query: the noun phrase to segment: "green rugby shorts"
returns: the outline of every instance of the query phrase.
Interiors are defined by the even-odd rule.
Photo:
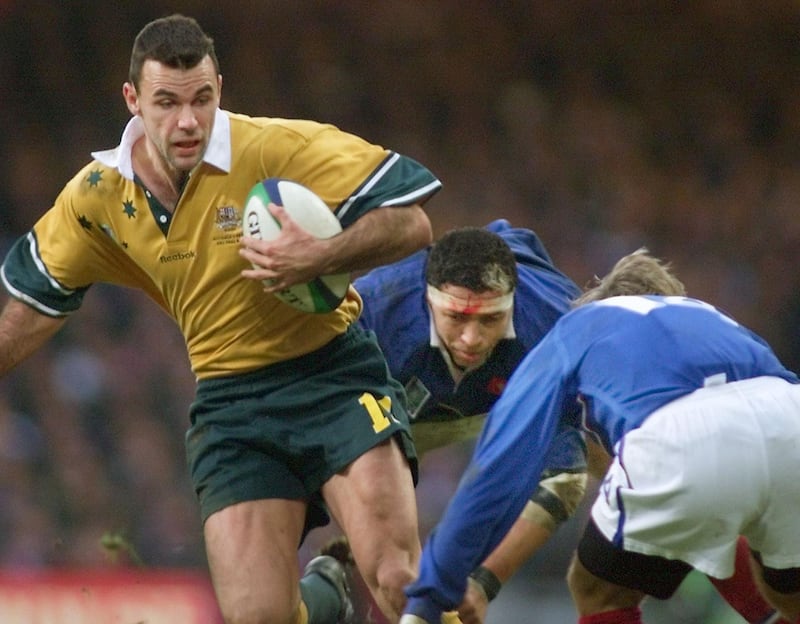
[[[214,512],[239,502],[270,498],[305,500],[309,503],[305,532],[330,521],[319,491],[325,482],[371,448],[391,437],[396,437],[408,460],[415,485],[417,481],[417,455],[411,438],[403,387],[391,377],[383,355],[372,333],[353,324],[346,332],[315,352],[242,375],[200,381],[190,412],[191,425],[186,435],[187,462],[204,521]]]

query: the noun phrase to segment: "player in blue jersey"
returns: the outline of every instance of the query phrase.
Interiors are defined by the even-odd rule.
[[[490,414],[459,489],[424,549],[419,578],[407,588],[408,602],[401,623],[438,622],[439,614],[460,602],[469,572],[499,543],[527,501],[527,493],[536,483],[565,412],[581,405],[584,429],[613,456],[567,576],[580,624],[641,623],[640,603],[646,595],[667,599],[693,568],[715,578],[731,576],[740,534],[749,540],[756,580],[764,596],[792,623],[800,618],[800,524],[796,519],[800,488],[800,379],[785,367],[761,338],[705,302],[682,296],[638,296],[629,294],[670,292],[670,281],[679,283],[663,264],[643,252],[624,257],[605,279],[589,290],[522,362]]]
[[[557,269],[539,238],[532,230],[512,227],[507,220],[495,220],[485,228],[467,227],[449,231],[431,247],[394,264],[377,268],[354,282],[365,303],[359,323],[375,332],[393,374],[406,388],[415,444],[419,453],[459,441],[476,438],[489,411],[522,358],[542,338],[581,292],[571,279]],[[489,600],[496,595],[502,585],[552,534],[574,511],[585,492],[586,472],[583,438],[576,428],[564,429],[562,452],[550,458],[521,516],[501,545],[474,571],[459,614],[464,624],[476,624],[484,619]]]

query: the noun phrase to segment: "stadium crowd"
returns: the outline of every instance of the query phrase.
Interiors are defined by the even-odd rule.
[[[224,5],[206,0],[185,1],[168,7],[194,16],[214,35],[224,77],[223,106],[272,116],[317,118],[403,151],[428,165],[446,186],[427,206],[438,235],[456,225],[482,225],[497,217],[537,230],[560,267],[580,285],[607,270],[614,259],[642,245],[672,262],[691,293],[724,308],[768,339],[789,367],[800,370],[800,278],[793,263],[800,253],[800,167],[800,8],[793,2],[648,4],[646,9],[624,2],[527,3],[399,2],[241,1]],[[204,566],[199,515],[184,463],[183,439],[194,383],[180,336],[158,308],[138,293],[96,285],[86,297],[93,299],[56,338],[0,384],[0,567],[112,565],[115,559],[102,543],[126,546],[147,566]],[[148,0],[117,5],[85,0],[77,12],[67,2],[5,0],[0,6],[0,254],[35,222],[70,175],[89,159],[89,151],[114,146],[128,116],[120,92],[132,37],[143,23],[166,12],[161,3]],[[458,450],[432,456],[420,498],[423,533],[435,523],[461,472]]]

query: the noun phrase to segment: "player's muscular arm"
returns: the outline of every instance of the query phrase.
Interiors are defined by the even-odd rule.
[[[429,244],[432,239],[432,229],[428,217],[420,206],[376,208],[370,211],[332,238],[318,239],[308,233],[290,218],[283,207],[270,204],[269,211],[281,223],[281,234],[275,240],[267,241],[245,236],[242,240],[242,257],[259,268],[242,270],[243,277],[256,280],[272,279],[273,283],[269,290],[275,291],[322,275],[365,270],[398,260]]]
[[[337,236],[327,240],[328,250],[326,256],[328,264],[323,273],[333,273],[364,270],[396,261],[430,244],[432,240],[432,228],[428,216],[419,205],[403,207],[385,207],[371,210]]]
[[[49,317],[40,313],[30,306],[15,299],[9,299],[0,314],[0,377],[6,373],[40,347],[61,328],[66,319]]]

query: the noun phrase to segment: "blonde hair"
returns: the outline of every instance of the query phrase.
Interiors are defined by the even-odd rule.
[[[687,293],[684,285],[670,270],[670,265],[650,255],[647,249],[643,247],[621,258],[604,278],[594,277],[587,290],[573,302],[573,307],[614,296],[633,295],[650,295],[683,296]]]

